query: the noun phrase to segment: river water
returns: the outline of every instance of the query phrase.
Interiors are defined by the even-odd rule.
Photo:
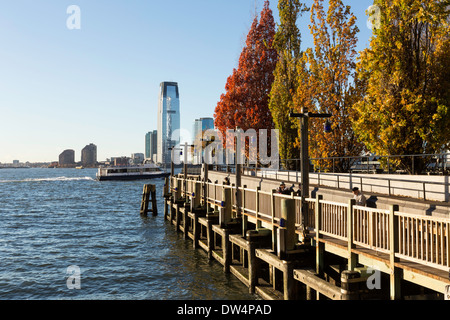
[[[253,300],[259,298],[248,293],[248,288],[233,276],[224,273],[221,265],[215,261],[209,261],[203,249],[193,250],[191,240],[186,240],[163,218],[162,179],[147,181],[111,181],[99,182],[95,180],[95,169],[33,169],[0,169],[0,299],[61,300],[71,299],[94,300]],[[142,218],[139,212],[143,183],[156,183],[159,215]]]

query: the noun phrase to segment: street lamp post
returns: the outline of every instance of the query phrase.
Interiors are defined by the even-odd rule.
[[[300,118],[301,150],[300,156],[301,164],[301,219],[303,231],[304,235],[306,233],[305,226],[305,218],[308,213],[308,204],[305,199],[309,197],[309,157],[308,134],[309,118],[328,118],[333,115],[326,113],[312,113],[307,111],[307,108],[302,107],[301,113],[294,113],[292,109],[289,114],[290,117],[295,117]],[[325,125],[325,132],[331,132],[331,127],[328,121]]]

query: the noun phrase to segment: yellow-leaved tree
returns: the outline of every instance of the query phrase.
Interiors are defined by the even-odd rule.
[[[377,16],[371,17],[375,27],[369,48],[363,51],[357,66],[360,81],[366,84],[366,93],[355,106],[354,128],[360,139],[370,151],[380,155],[407,155],[433,153],[448,150],[450,139],[450,62],[449,1],[433,0],[375,0],[374,5],[377,10],[372,10]],[[427,163],[425,158],[415,158],[415,164],[412,157],[390,159],[398,169],[420,172]]]

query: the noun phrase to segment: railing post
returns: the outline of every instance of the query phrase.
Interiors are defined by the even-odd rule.
[[[242,236],[245,237],[246,235],[247,230],[248,226],[248,218],[246,214],[245,213],[245,191],[244,189],[248,186],[244,185],[242,189],[241,187],[242,201],[242,203],[237,205],[239,210],[239,205],[242,205],[241,215],[242,219]],[[239,192],[238,193],[239,195]]]
[[[231,220],[231,214],[232,210],[231,205],[231,188],[224,187],[222,191],[222,201],[221,206],[219,209],[219,224],[221,228],[224,228]]]
[[[426,182],[423,182],[423,200],[426,201]]]
[[[203,174],[203,192],[204,204],[207,209],[208,188],[208,173],[209,167],[208,169],[208,164],[204,163],[202,164]]]
[[[324,268],[324,244],[320,242],[321,234],[320,236],[321,223],[322,207],[320,203],[324,196],[320,195],[316,195],[315,208],[315,217],[316,247],[316,273],[320,276],[322,275]]]
[[[272,188],[271,193],[271,211],[272,221],[271,219],[272,225],[272,250],[275,251],[277,247],[277,229],[275,225],[275,206],[274,191]]]
[[[395,253],[398,252],[399,248],[398,222],[398,217],[394,214],[399,209],[398,205],[390,205],[389,224],[389,238],[390,260],[390,270],[391,268],[390,277],[390,299],[395,300],[400,299],[401,294],[400,287],[401,273],[401,269],[395,267],[395,263],[399,259],[395,257]]]
[[[261,228],[262,224],[260,220],[258,219],[259,211],[259,192],[261,189],[260,185],[259,187],[258,185],[256,188],[256,200],[255,207],[256,211],[255,215],[256,221],[256,227],[257,229]]]
[[[353,207],[356,203],[355,199],[351,199],[348,201],[347,214],[347,233],[348,249],[347,247],[348,253],[348,270],[353,271],[356,266],[357,262],[357,256],[351,251],[354,247],[353,238]]]
[[[257,246],[257,240],[255,236],[257,232],[253,230],[246,232],[246,237],[248,241],[248,250],[247,254],[248,260],[248,274],[249,288],[249,292],[253,294],[255,293],[255,286],[257,285],[258,279],[257,274],[258,264],[258,260],[256,257],[255,251]]]

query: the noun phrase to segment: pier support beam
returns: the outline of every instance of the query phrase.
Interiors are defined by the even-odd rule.
[[[249,291],[251,294],[255,293],[255,287],[257,284],[257,271],[258,265],[257,267],[258,260],[257,262],[255,251],[257,247],[257,237],[258,235],[257,231],[247,231],[248,249],[248,271]]]
[[[193,249],[197,249],[199,247],[198,240],[199,242],[200,229],[199,220],[198,222],[199,215],[197,212],[193,212],[193,231],[192,229],[193,237]]]
[[[207,253],[208,253],[208,257],[211,261],[213,258],[214,238],[214,234],[212,229],[213,225],[217,223],[218,221],[218,214],[216,214],[214,210],[213,212],[206,213],[207,231],[207,244],[208,248]]]
[[[184,206],[183,217],[183,226],[184,238],[186,241],[189,237],[189,229],[190,223],[188,215],[189,214],[190,202],[186,202]]]

